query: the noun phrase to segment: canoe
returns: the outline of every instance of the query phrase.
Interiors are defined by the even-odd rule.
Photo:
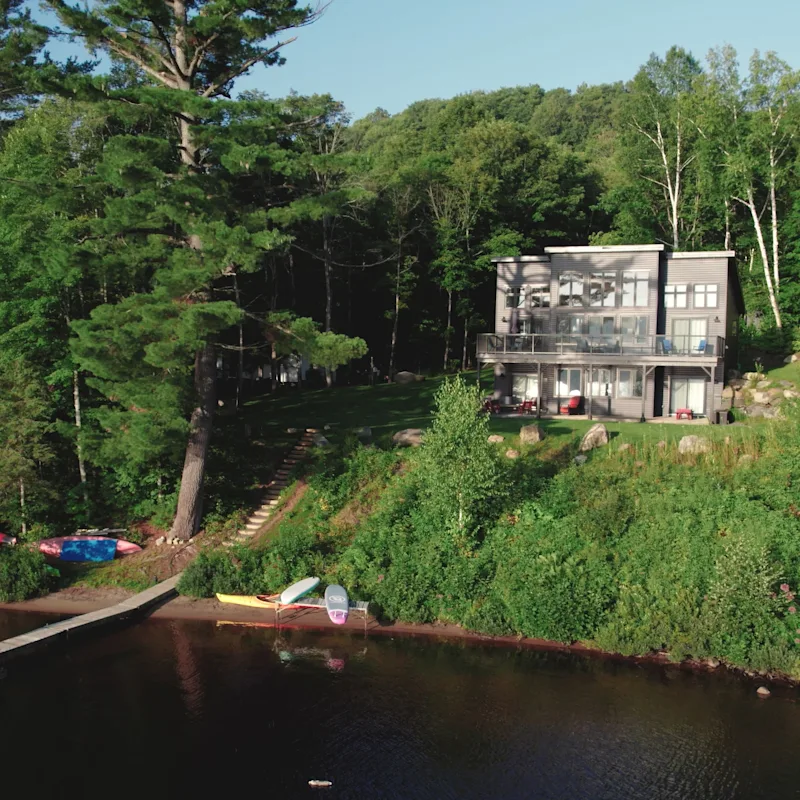
[[[280,600],[281,604],[287,605],[292,603],[307,594],[317,586],[320,582],[319,577],[308,577],[292,585],[283,591],[280,596]]]
[[[335,624],[339,625],[344,624],[347,620],[349,612],[349,599],[346,591],[341,585],[331,585],[326,588],[324,596],[326,610],[331,621]]]
[[[68,536],[45,539],[39,542],[39,551],[46,555],[64,560],[79,561],[100,561],[113,559],[115,555],[121,556],[139,552],[143,548],[133,543],[125,540],[99,536]]]

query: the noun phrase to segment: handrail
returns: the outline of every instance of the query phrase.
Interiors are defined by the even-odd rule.
[[[640,336],[621,334],[612,334],[596,336],[576,334],[496,334],[486,333],[478,335],[477,350],[479,355],[538,354],[567,355],[571,354],[616,355],[643,356],[647,355],[691,357],[711,357],[718,358],[724,355],[724,338],[716,336],[672,336],[668,335]]]

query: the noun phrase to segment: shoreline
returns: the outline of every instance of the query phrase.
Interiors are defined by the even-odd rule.
[[[672,661],[665,652],[631,656],[601,650],[578,642],[570,644],[544,639],[484,634],[449,624],[392,622],[383,624],[370,615],[365,619],[359,614],[351,614],[344,625],[334,625],[323,609],[292,609],[281,612],[279,624],[276,611],[222,603],[215,599],[197,599],[179,595],[153,609],[145,618],[205,621],[271,629],[297,629],[329,632],[333,631],[362,636],[399,636],[420,637],[444,641],[460,641],[471,644],[566,653],[621,663],[667,667],[698,673],[727,672],[751,679],[777,684],[797,686],[798,682],[784,675],[758,673],[727,665],[715,659]],[[133,596],[134,592],[115,588],[93,589],[78,589],[72,588],[38,598],[15,603],[0,603],[0,610],[22,613],[36,613],[73,616],[100,610]]]

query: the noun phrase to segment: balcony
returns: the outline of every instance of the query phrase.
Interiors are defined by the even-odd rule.
[[[713,363],[724,356],[725,342],[723,337],[677,336],[662,335],[652,336],[631,336],[619,334],[596,336],[573,334],[478,334],[477,357],[484,361],[501,359],[510,362],[540,360],[548,362],[579,363],[620,363],[633,360],[651,363],[672,363],[676,364]]]

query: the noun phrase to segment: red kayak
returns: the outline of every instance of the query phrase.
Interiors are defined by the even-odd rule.
[[[16,537],[11,536],[7,534],[0,533],[0,545],[16,545],[17,541]]]

